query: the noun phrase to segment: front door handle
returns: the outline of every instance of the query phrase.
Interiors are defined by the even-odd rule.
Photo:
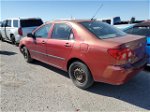
[[[65,43],[65,47],[70,47],[72,46],[68,43]]]
[[[42,40],[42,44],[45,44],[47,42],[43,41]]]

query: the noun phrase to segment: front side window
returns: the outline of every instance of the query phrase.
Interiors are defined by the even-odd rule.
[[[1,26],[4,27],[6,27],[6,20],[3,21]]]
[[[127,34],[122,31],[106,23],[105,23],[98,21],[89,21],[87,22],[80,22],[80,24],[90,31],[92,33],[97,37],[101,39],[105,39],[110,38],[118,37],[126,35]]]
[[[55,39],[59,39],[66,40],[74,38],[73,37],[72,28],[66,24],[62,23],[57,23],[59,24],[55,24],[54,27],[52,34],[52,37],[51,38]]]
[[[48,24],[43,26],[34,33],[35,37],[40,38],[47,38],[48,37],[48,33],[51,27],[51,24]]]
[[[13,27],[18,27],[18,20],[13,20]]]

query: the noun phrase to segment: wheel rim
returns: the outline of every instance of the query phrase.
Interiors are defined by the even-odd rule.
[[[73,75],[75,80],[80,83],[84,83],[86,79],[86,76],[84,70],[80,67],[75,67],[73,70]]]

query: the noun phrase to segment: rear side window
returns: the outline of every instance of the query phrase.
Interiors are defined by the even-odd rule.
[[[25,19],[27,20],[23,19],[25,20],[20,20],[21,23],[21,27],[33,27],[42,25],[43,23],[41,19]]]
[[[13,20],[13,27],[18,27],[18,20]]]
[[[11,20],[8,20],[7,23],[7,27],[11,27]]]
[[[71,39],[70,36],[71,38],[71,34],[74,34],[72,32],[72,28],[66,24],[62,23],[58,23],[60,24],[55,24],[54,27],[52,35],[52,38],[56,39],[60,39],[65,40]],[[73,38],[73,37],[72,36],[72,38]]]

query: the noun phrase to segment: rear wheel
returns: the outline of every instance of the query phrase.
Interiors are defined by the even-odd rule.
[[[12,44],[16,44],[15,36],[13,35],[11,35],[11,40]]]
[[[150,64],[148,64],[145,66],[145,70],[150,71]]]
[[[21,51],[23,55],[25,60],[27,61],[25,62],[31,63],[33,60],[31,57],[29,52],[27,48],[24,46],[25,47],[21,48]]]
[[[4,40],[1,34],[0,35],[0,40],[3,41],[4,41]]]
[[[69,72],[68,70],[69,74],[69,75],[73,82],[76,86],[82,89],[86,89],[90,87],[90,85],[91,87],[94,81],[89,69],[88,68],[84,63],[77,61],[75,62],[73,62],[69,67]]]

